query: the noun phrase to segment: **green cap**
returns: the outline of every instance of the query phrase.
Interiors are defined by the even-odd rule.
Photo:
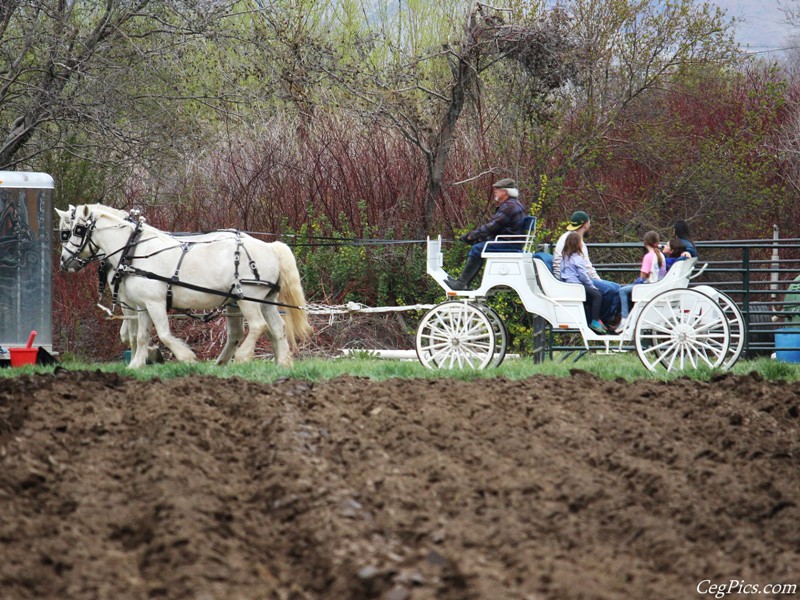
[[[572,231],[579,229],[583,225],[590,220],[589,216],[586,212],[582,211],[576,211],[571,215],[569,224],[566,226],[567,230]]]

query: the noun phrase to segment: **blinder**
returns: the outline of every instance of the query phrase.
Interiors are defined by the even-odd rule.
[[[64,229],[60,230],[60,234],[61,240],[64,245],[61,252],[65,252],[70,255],[71,260],[80,265],[76,268],[80,269],[93,260],[99,258],[97,251],[100,249],[95,245],[91,239],[91,233],[95,223],[91,215],[86,223],[76,223],[72,229]],[[73,237],[80,238],[79,244],[70,244],[78,247],[73,250],[68,247]],[[81,258],[80,255],[88,245],[91,252],[90,256],[86,258]],[[62,264],[65,262],[62,256]]]
[[[68,242],[73,235],[84,239],[88,229],[86,225],[76,224],[73,230],[66,229],[60,230],[60,237],[62,242]]]

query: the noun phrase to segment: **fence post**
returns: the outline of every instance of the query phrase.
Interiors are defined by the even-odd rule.
[[[777,299],[777,294],[779,278],[780,258],[778,244],[779,246],[779,228],[777,224],[773,224],[773,248],[770,267],[771,271],[770,278],[771,282],[770,287],[772,292],[771,297],[773,301]]]
[[[543,362],[547,356],[548,342],[547,329],[548,331],[548,322],[541,316],[531,314],[529,321],[531,323],[532,337],[532,354],[534,363],[539,364]],[[550,357],[552,360],[552,337],[550,347]]]
[[[750,268],[750,248],[744,245],[742,259],[742,301],[743,299],[742,307],[748,329],[751,321],[750,304],[750,280],[749,276]],[[743,351],[745,355],[749,354],[750,336],[745,336],[745,346]]]

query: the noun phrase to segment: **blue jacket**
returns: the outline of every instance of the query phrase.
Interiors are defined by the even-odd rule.
[[[684,245],[686,250],[693,258],[698,256],[697,250],[695,246],[692,241],[682,238],[678,238]]]

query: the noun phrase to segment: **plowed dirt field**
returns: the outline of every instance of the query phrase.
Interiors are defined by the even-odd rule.
[[[322,599],[449,600],[702,598],[696,588],[735,579],[759,585],[800,581],[800,385],[762,381],[758,376],[722,376],[708,383],[603,381],[577,370],[567,379],[536,377],[521,382],[499,379],[474,382],[342,378],[322,383],[287,380],[272,385],[202,377],[141,381],[98,372],[70,372],[57,368],[54,374],[0,379],[0,597],[4,599],[106,599],[279,600]]]

